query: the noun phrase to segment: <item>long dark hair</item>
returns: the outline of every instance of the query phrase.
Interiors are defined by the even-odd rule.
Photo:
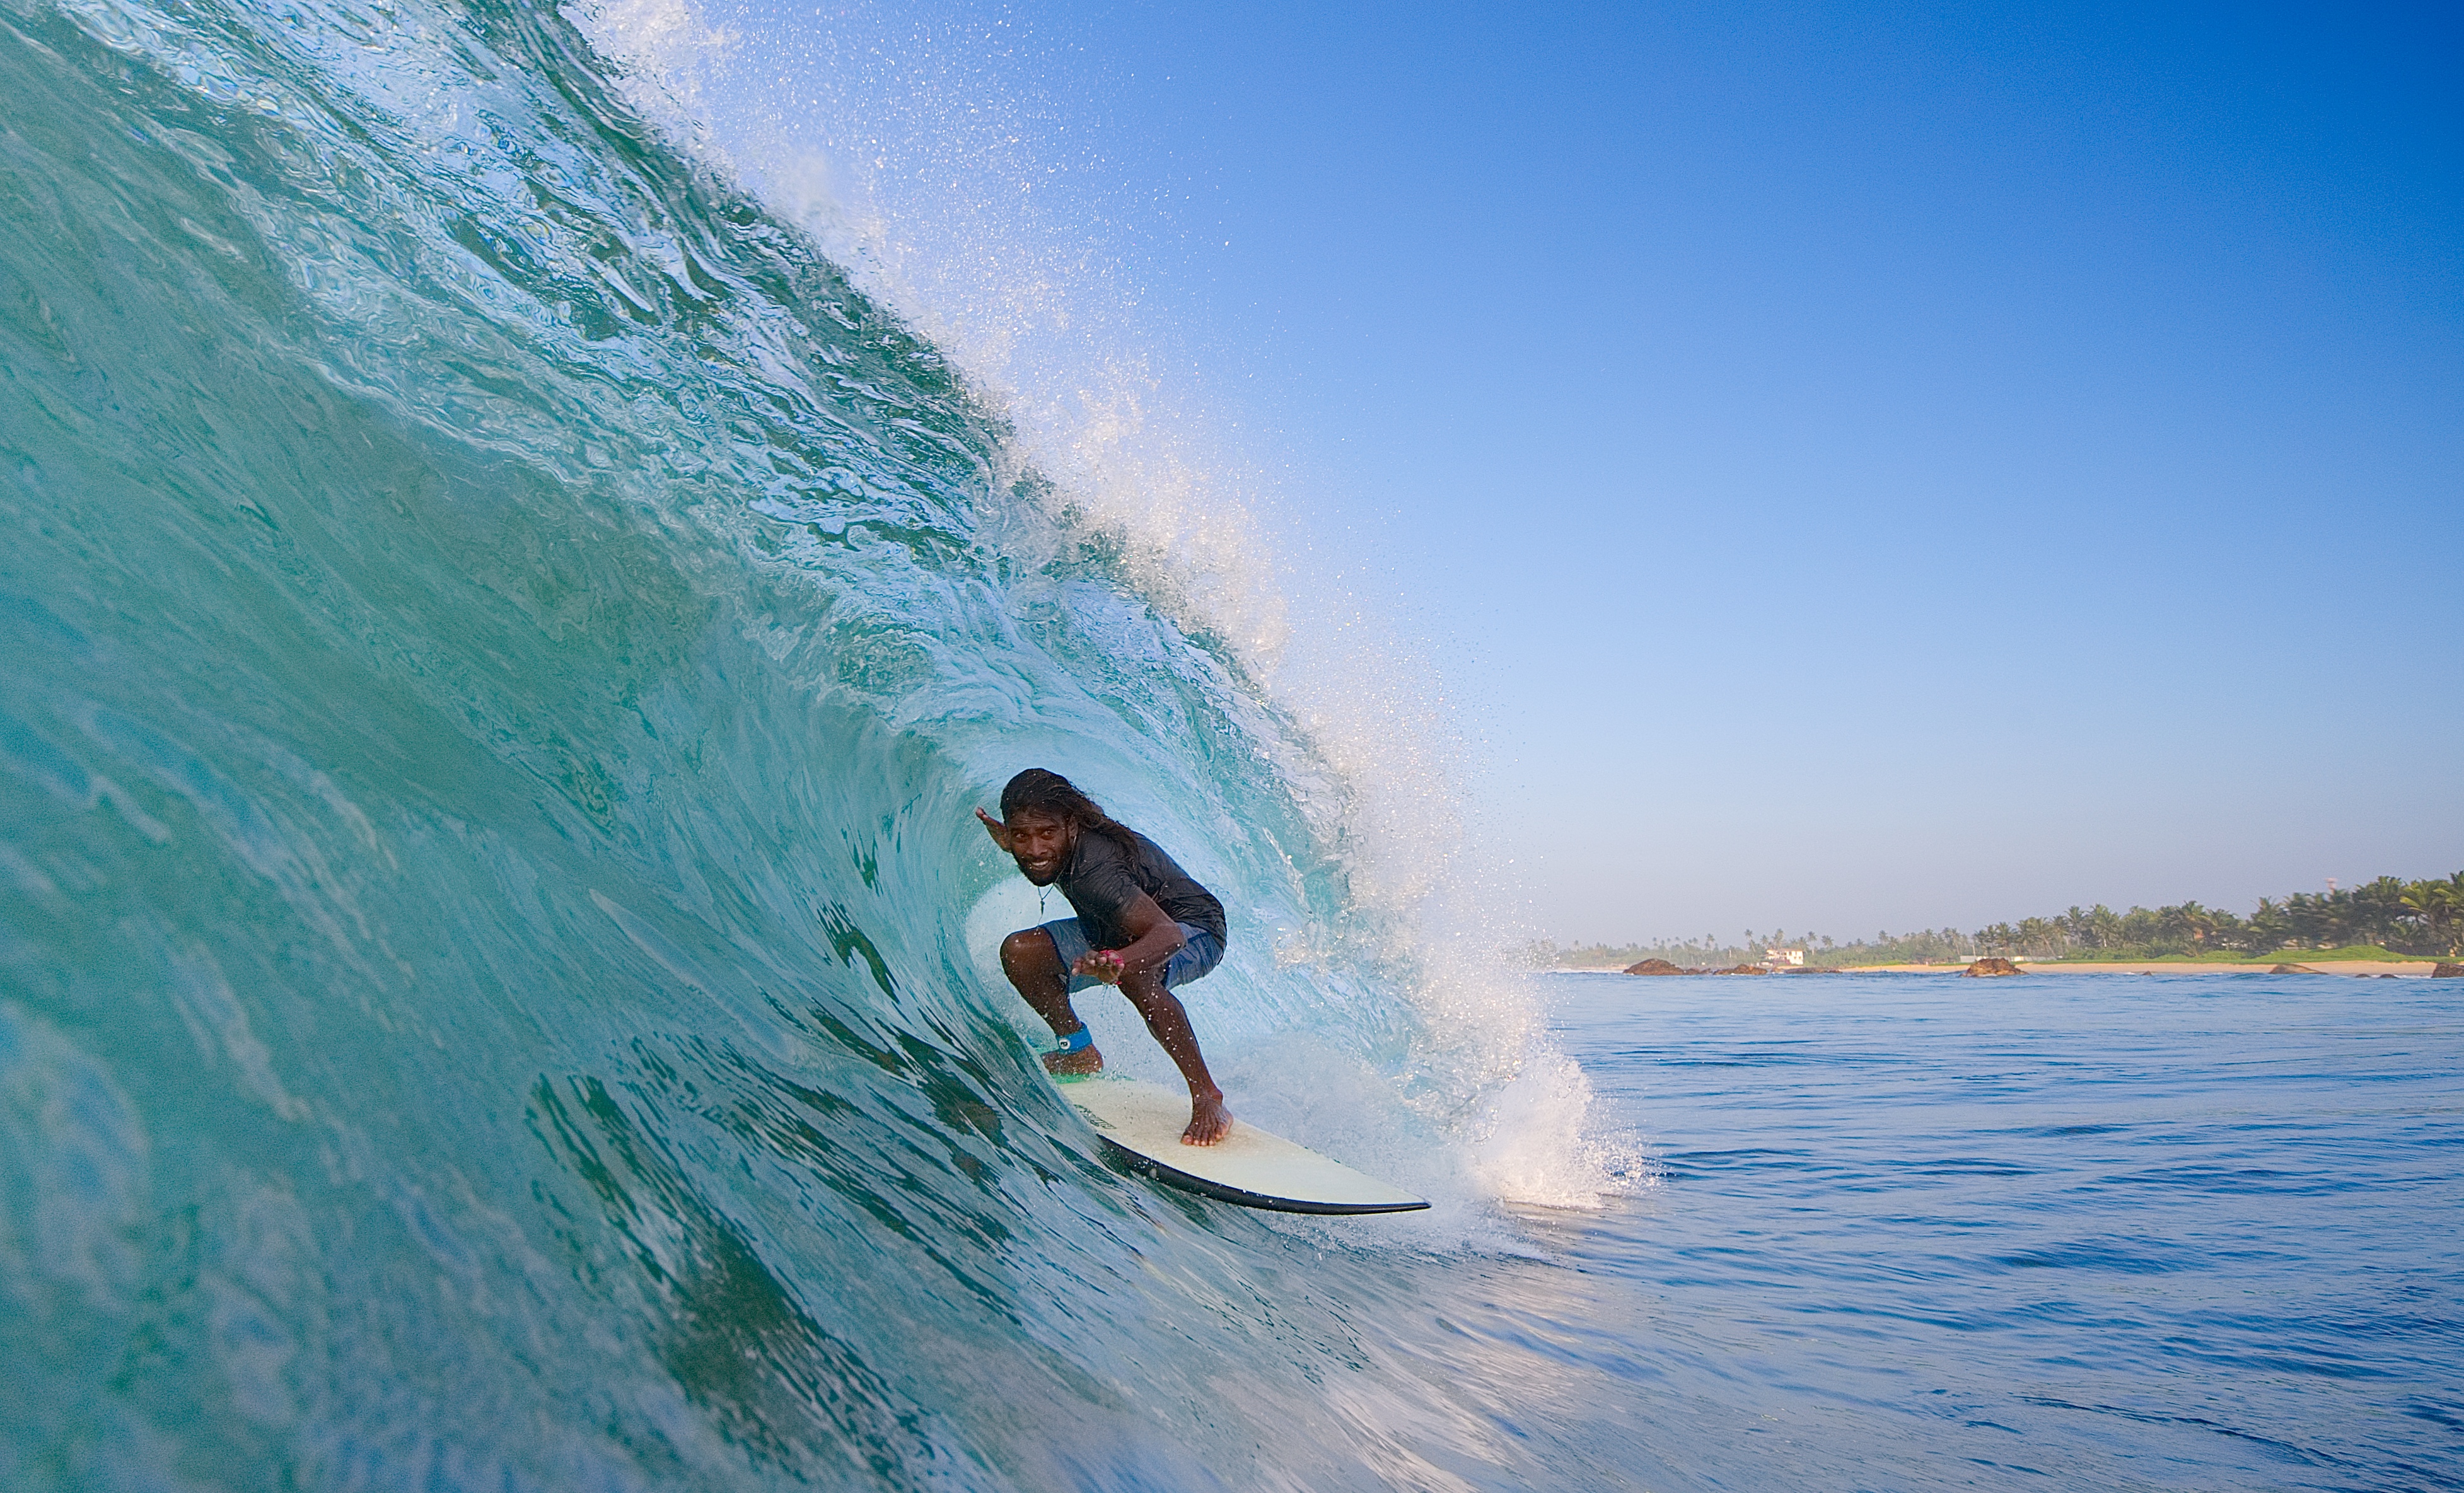
[[[1049,815],[1084,831],[1102,833],[1128,847],[1133,832],[1108,816],[1103,808],[1066,778],[1044,768],[1028,768],[1015,775],[1002,789],[1000,801],[1004,822],[1021,810]]]

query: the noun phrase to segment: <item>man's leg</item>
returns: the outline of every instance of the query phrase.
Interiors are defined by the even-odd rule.
[[[1192,1118],[1182,1136],[1184,1143],[1203,1146],[1219,1143],[1230,1130],[1233,1121],[1205,1065],[1184,1006],[1164,984],[1159,971],[1125,977],[1121,987],[1186,1080],[1192,1096]]]
[[[1084,1024],[1074,1011],[1067,991],[1067,975],[1061,962],[1051,934],[1040,926],[1012,933],[1001,943],[1001,955],[1003,971],[1023,998],[1046,1021],[1057,1037],[1065,1039],[1081,1030]],[[1063,1075],[1080,1075],[1100,1072],[1104,1063],[1099,1050],[1090,1045],[1078,1052],[1045,1056],[1046,1071]]]

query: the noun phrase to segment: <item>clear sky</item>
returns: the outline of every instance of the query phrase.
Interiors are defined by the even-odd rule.
[[[1146,340],[1173,408],[1199,409],[1243,462],[1309,619],[1338,602],[1369,608],[1429,659],[1468,738],[1482,847],[1515,862],[1536,929],[1571,940],[1810,927],[1839,935],[2191,897],[2233,908],[2335,878],[2464,868],[2464,36],[2453,8],[1617,7],[949,5],[747,11],[706,9],[737,36],[704,110],[818,147],[934,260],[955,320],[1000,299],[983,284],[1060,280],[1111,337]]]

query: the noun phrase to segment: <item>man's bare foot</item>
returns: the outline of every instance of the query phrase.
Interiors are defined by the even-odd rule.
[[[1043,1054],[1043,1062],[1048,1073],[1057,1076],[1087,1076],[1100,1072],[1103,1067],[1103,1059],[1099,1049],[1091,1045],[1075,1052]]]
[[[1183,1145],[1209,1146],[1218,1144],[1227,1135],[1234,1123],[1219,1093],[1212,1096],[1193,1096],[1192,1118],[1181,1138]]]

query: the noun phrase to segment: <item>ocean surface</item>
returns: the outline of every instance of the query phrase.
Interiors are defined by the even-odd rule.
[[[1382,851],[1446,786],[1392,767],[1290,700],[1216,597],[1260,589],[1116,506],[1083,499],[987,385],[728,175],[653,125],[568,15],[528,4],[0,1],[0,1489],[1410,1488],[2036,1485],[2415,1487],[2457,1480],[2455,1023],[2441,986],[2218,977],[2168,981],[1635,980],[1514,975],[1429,934],[1447,892]],[[1035,1061],[1042,1032],[992,965],[999,933],[1045,914],[969,815],[1028,762],[1066,770],[1224,896],[1233,935],[1193,1015],[1237,1111],[1432,1197],[1428,1214],[1352,1223],[1260,1216],[1175,1195],[1108,1170]],[[1169,1076],[1125,1007],[1090,1000],[1086,1014],[1121,1067]]]
[[[2464,1484],[2464,990],[2446,981],[2234,975],[2063,975],[1976,981],[1942,975],[1661,978],[1563,974],[1548,979],[1559,1027],[1610,1110],[1649,1139],[1650,1187],[1544,1227],[1550,1269],[1586,1278],[1549,1306],[1507,1306],[1469,1331],[1554,1360],[1595,1405],[1618,1401],[1619,1484],[1656,1488],[2432,1489]]]

